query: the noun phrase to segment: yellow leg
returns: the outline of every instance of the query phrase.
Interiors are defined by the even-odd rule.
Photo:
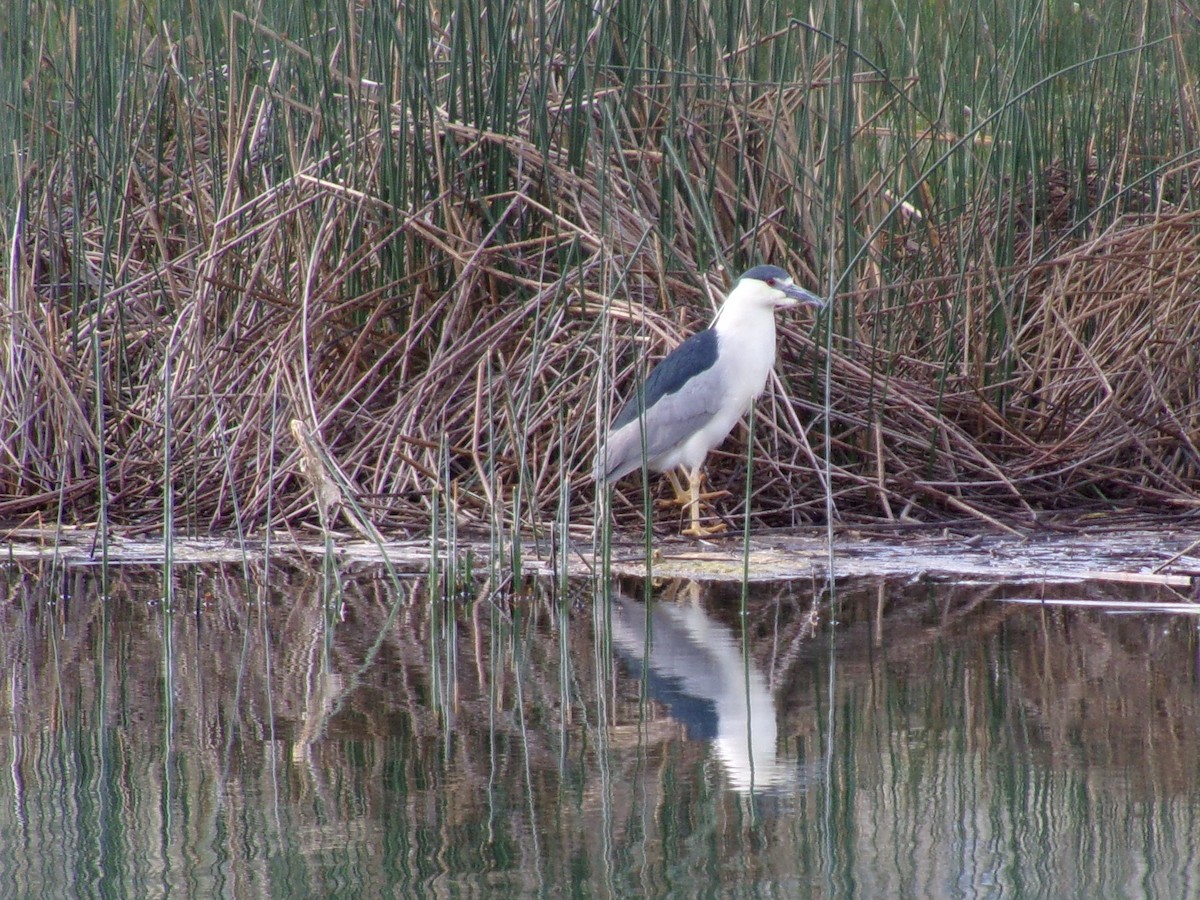
[[[675,494],[674,500],[663,500],[659,502],[664,506],[672,506],[687,507],[691,501],[691,493],[689,489],[684,487],[679,478],[675,470],[668,470],[665,474]]]
[[[690,525],[680,532],[685,536],[700,538],[724,532],[726,528],[724,523],[718,522],[711,526],[701,526],[700,521],[700,504],[702,499],[728,494],[724,491],[701,495],[700,491],[701,477],[700,468],[697,467],[688,472],[689,490],[688,504],[690,520]]]

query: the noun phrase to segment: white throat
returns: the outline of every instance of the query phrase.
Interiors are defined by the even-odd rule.
[[[738,399],[737,405],[743,411],[750,401],[761,393],[774,363],[776,354],[776,333],[775,310],[772,305],[746,300],[735,291],[730,295],[714,320],[713,327],[718,337],[723,368],[727,368],[726,395]]]

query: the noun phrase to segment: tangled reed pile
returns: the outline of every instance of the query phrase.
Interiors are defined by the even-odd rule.
[[[316,508],[289,422],[303,422],[345,490],[380,527],[426,531],[435,509],[450,509],[461,525],[590,524],[596,499],[586,472],[611,408],[653,361],[707,320],[733,276],[756,261],[781,265],[815,291],[840,278],[831,310],[818,319],[781,320],[779,376],[756,407],[752,513],[758,526],[823,521],[828,490],[843,521],[1046,520],[1048,512],[1120,509],[1187,514],[1200,503],[1200,159],[1190,150],[1137,174],[1123,159],[1082,157],[1026,170],[994,164],[970,191],[950,183],[954,160],[995,152],[1005,139],[981,125],[961,135],[933,126],[900,141],[884,125],[898,86],[867,74],[848,92],[842,75],[855,66],[809,30],[793,27],[710,58],[694,44],[673,69],[611,22],[565,35],[558,46],[501,34],[511,71],[495,47],[471,45],[431,8],[428,70],[396,62],[393,81],[369,80],[331,44],[299,43],[235,15],[228,34],[275,48],[261,68],[217,69],[206,56],[177,65],[196,45],[144,33],[134,80],[111,117],[111,143],[65,130],[34,83],[22,128],[46,155],[18,166],[20,206],[8,216],[0,381],[0,522],[96,521],[203,531],[315,520]],[[713,484],[735,494],[720,507],[734,522],[744,510],[746,429],[710,458]],[[1200,118],[1181,93],[1166,128],[1184,149]],[[614,513],[623,527],[641,522],[640,488],[632,478],[620,487]],[[783,59],[795,77],[757,81],[751,74]],[[490,75],[475,95],[460,70]],[[1133,132],[1112,139],[1134,155],[1140,138]]]

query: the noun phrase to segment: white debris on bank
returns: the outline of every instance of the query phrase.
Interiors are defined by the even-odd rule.
[[[966,538],[946,533],[861,534],[847,530],[836,535],[831,555],[822,529],[795,533],[774,532],[751,538],[748,559],[740,538],[698,542],[672,538],[656,542],[649,568],[653,576],[738,581],[747,570],[752,581],[826,577],[831,563],[834,576],[910,576],[941,575],[972,579],[1036,582],[1099,581],[1152,584],[1189,589],[1200,572],[1200,532],[1177,529],[1107,532],[1095,538],[1085,533],[1033,533],[1023,537],[976,533]],[[380,564],[385,556],[399,572],[426,575],[436,554],[438,566],[470,556],[477,571],[488,570],[496,542],[462,540],[452,547],[425,539],[388,541],[377,544],[343,535],[325,542],[319,534],[274,533],[245,539],[175,537],[169,549],[174,564],[259,562],[268,554],[298,561],[320,559],[330,551],[339,562],[365,565]],[[0,563],[56,559],[67,565],[99,565],[101,555],[96,531],[84,527],[55,530],[19,529],[6,533]],[[116,528],[110,530],[106,557],[110,565],[163,565],[167,551],[163,539],[129,535]],[[558,574],[564,554],[554,551],[549,539],[525,540],[518,551],[523,575],[546,576]],[[616,575],[647,575],[644,543],[623,541],[613,547],[611,571]],[[589,541],[573,537],[564,573],[573,577],[590,577],[599,567],[599,554]],[[511,545],[503,544],[501,567],[507,567],[514,556]]]

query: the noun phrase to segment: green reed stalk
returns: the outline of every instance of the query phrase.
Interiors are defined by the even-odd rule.
[[[443,491],[442,485],[435,483],[429,492],[428,505],[429,516],[428,531],[430,547],[430,558],[428,578],[431,603],[434,597],[440,596],[439,589],[441,574],[441,520],[440,522]],[[439,457],[444,463],[438,468],[439,475],[443,478],[448,466],[444,461],[448,452],[444,444],[439,447]]]
[[[557,529],[558,537],[556,551],[557,589],[560,597],[566,597],[569,583],[569,569],[571,557],[570,511],[571,507],[570,489],[571,485],[571,476],[564,459],[560,455],[557,478],[560,487],[558,500]],[[565,412],[560,404],[558,412],[558,428],[560,434],[566,433]]]
[[[171,386],[172,370],[171,366],[172,356],[169,352],[164,358],[163,371],[163,466],[162,470],[163,520],[162,538],[163,544],[163,602],[169,610],[173,608],[174,561],[174,498],[171,444],[174,438],[172,423],[172,395]]]
[[[748,430],[746,460],[746,474],[744,484],[744,508],[742,542],[742,573],[740,597],[740,613],[743,626],[747,620],[750,576],[750,559],[751,545],[753,484],[757,403],[752,399],[748,416]]]
[[[1200,208],[1195,171],[1200,121],[1194,89],[1200,37],[1178,4],[860,0],[789,10],[763,0],[740,4],[622,2],[598,12],[587,4],[436,2],[358,7],[317,2],[100,4],[14,5],[0,37],[8,77],[0,82],[0,143],[22,163],[0,167],[0,195],[24,200],[25,218],[0,210],[0,221],[29,251],[7,305],[19,312],[0,337],[21,345],[5,385],[36,385],[37,400],[0,390],[0,422],[17,423],[0,481],[17,486],[13,516],[49,511],[95,523],[105,554],[112,524],[163,515],[164,487],[128,472],[171,474],[171,529],[249,527],[274,509],[302,509],[290,471],[261,484],[272,443],[230,437],[219,459],[210,439],[234,423],[230,397],[252,435],[272,415],[262,387],[294,346],[295,291],[325,211],[334,213],[317,262],[311,345],[316,420],[354,434],[339,450],[348,471],[412,491],[409,460],[435,470],[439,427],[458,448],[482,431],[453,389],[489,355],[521,372],[493,437],[525,447],[512,508],[500,509],[502,525],[533,532],[559,509],[554,453],[576,474],[590,462],[593,441],[559,434],[547,393],[587,415],[600,376],[544,383],[534,374],[595,346],[583,316],[509,321],[516,329],[483,332],[531,298],[569,281],[590,318],[611,271],[622,271],[656,328],[606,322],[617,390],[627,392],[631,338],[658,340],[684,304],[703,305],[699,279],[761,261],[780,263],[804,278],[835,269],[840,300],[828,313],[828,350],[847,363],[834,387],[839,504],[877,491],[866,423],[888,419],[895,472],[947,474],[982,456],[994,465],[1028,451],[1030,468],[1095,418],[1084,397],[1073,420],[1048,424],[1031,385],[1070,388],[1079,369],[1029,338],[1042,308],[1061,303],[1045,265],[1096,239]],[[1183,240],[1112,301],[1122,309],[1190,294],[1189,248]],[[1181,371],[1161,417],[1148,417],[1137,390],[1117,391],[1116,422],[1188,418],[1187,369],[1149,362],[1153,373]],[[1194,309],[1179,307],[1141,347],[1190,346]],[[463,516],[490,521],[478,476],[467,474],[460,494]],[[1161,481],[1186,504],[1194,493],[1186,455]],[[1133,458],[1162,438],[1148,424],[1113,459]],[[1112,360],[1098,376],[1112,384],[1128,379],[1138,360]],[[250,112],[265,97],[275,106],[259,145]],[[1104,450],[1115,429],[1100,426],[1072,458]],[[152,414],[171,393],[170,448]],[[1097,330],[1084,323],[1066,337],[1089,351]],[[419,513],[400,501],[383,513],[394,525]],[[1064,289],[1073,302],[1104,302],[1093,288]],[[374,370],[397,373],[398,393],[381,390]],[[171,362],[173,387],[163,385],[164,353],[183,349]],[[1028,449],[1029,423],[1045,431],[1044,444]],[[1099,476],[1080,464],[1079,495]],[[437,421],[418,413],[423,402],[446,411]],[[797,488],[767,511],[783,517]],[[898,423],[895,401],[915,412]]]

